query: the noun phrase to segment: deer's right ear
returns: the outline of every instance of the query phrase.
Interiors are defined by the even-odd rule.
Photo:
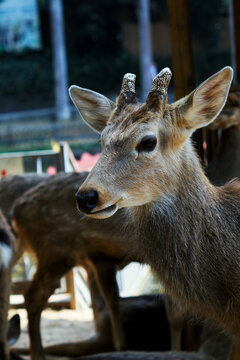
[[[223,108],[227,99],[228,94],[232,79],[233,75],[233,71],[232,68],[227,66],[209,78],[204,82],[195,90],[190,94],[184,98],[175,103],[176,108],[178,108],[178,114],[180,115],[182,122],[182,127],[189,130],[191,132],[199,128],[209,125],[219,114]]]
[[[111,115],[116,106],[111,100],[104,96],[96,92],[73,85],[69,89],[69,95],[80,114],[85,122],[94,130],[100,134],[106,125],[107,121]]]

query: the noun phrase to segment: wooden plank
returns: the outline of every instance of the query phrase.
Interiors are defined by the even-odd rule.
[[[194,64],[193,57],[193,52],[189,6],[189,0],[168,0],[168,8],[170,28],[171,41],[174,83],[175,95],[176,99],[183,97],[192,91],[195,86]],[[194,145],[202,161],[204,157],[203,142],[203,131],[200,129],[194,133],[192,137]]]
[[[73,269],[66,274],[66,282],[67,294],[68,292],[71,296],[70,303],[70,309],[76,309],[75,295],[74,282],[74,278]]]
[[[48,302],[46,307],[48,308],[55,309],[61,309],[63,308],[70,309],[70,301],[71,297],[70,294],[65,293],[62,293],[58,294],[53,294],[50,298]],[[23,295],[11,295],[10,298],[10,308],[14,308],[15,309],[20,308],[24,308],[25,306],[24,299]]]
[[[238,83],[240,83],[240,1],[238,0],[232,0],[233,2],[233,6],[234,24],[234,28],[235,44],[235,48],[236,66],[236,78]]]
[[[172,55],[173,69],[173,73],[175,94],[176,100],[186,95],[194,89],[195,83],[192,41],[191,30],[190,18],[189,11],[189,5],[188,0],[168,0],[168,7],[170,28],[171,42]]]

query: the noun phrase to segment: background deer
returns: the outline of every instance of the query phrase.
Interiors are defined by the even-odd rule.
[[[74,86],[70,88],[71,97],[86,122],[102,134],[103,152],[98,162],[80,188],[76,196],[79,208],[91,218],[105,219],[111,216],[120,208],[126,208],[138,236],[137,247],[141,249],[145,261],[150,264],[164,285],[167,292],[188,309],[220,324],[239,339],[239,295],[240,289],[239,266],[239,254],[240,184],[236,181],[219,188],[212,185],[206,177],[200,165],[189,138],[193,131],[211,123],[223,108],[227,97],[232,77],[232,68],[226,67],[203,83],[188,96],[170,105],[167,104],[167,89],[171,76],[170,69],[164,69],[155,79],[145,104],[137,103],[134,90],[134,78],[131,74],[124,77],[122,89],[116,106],[113,111],[108,99],[91,91]]]
[[[1,181],[0,192],[0,199],[3,210],[9,222],[11,222],[12,206],[15,200],[28,189],[32,188],[38,184],[42,183],[41,192],[39,193],[38,187],[30,192],[30,198],[28,194],[24,195],[21,204],[24,203],[24,211],[21,215],[21,220],[18,224],[28,235],[28,241],[24,241],[25,237],[18,237],[18,250],[14,257],[14,262],[19,258],[25,250],[32,251],[36,248],[35,244],[38,240],[40,245],[35,252],[39,270],[39,262],[41,265],[41,270],[46,273],[46,277],[52,262],[51,256],[57,257],[61,251],[61,256],[60,263],[64,252],[64,262],[72,261],[73,253],[78,246],[78,252],[82,253],[79,259],[74,260],[73,264],[81,263],[87,271],[90,278],[94,277],[92,269],[88,262],[82,257],[93,257],[92,248],[80,235],[84,225],[85,236],[89,236],[89,243],[95,241],[95,234],[99,234],[99,227],[101,227],[101,241],[96,247],[94,255],[100,259],[93,260],[102,275],[97,275],[98,286],[92,286],[93,279],[90,283],[90,288],[92,296],[93,310],[99,303],[103,304],[101,295],[97,288],[105,287],[105,298],[109,297],[109,293],[111,289],[111,282],[114,282],[114,288],[118,289],[115,279],[116,268],[115,264],[119,263],[119,256],[123,257],[123,247],[127,251],[129,235],[118,243],[118,239],[119,225],[123,220],[120,215],[113,221],[106,223],[104,228],[101,222],[95,221],[96,227],[92,221],[79,222],[79,215],[75,211],[75,203],[72,196],[75,192],[79,184],[87,175],[78,175],[74,174],[70,175],[59,174],[55,177],[51,177],[44,175],[39,175],[28,174],[4,177]],[[94,310],[95,325],[97,336],[89,341],[85,344],[71,345],[60,347],[53,347],[46,351],[58,354],[73,355],[84,353],[93,353],[99,351],[100,347],[104,351],[108,350],[112,341],[109,337],[108,331],[108,341],[103,341],[103,326],[99,328],[98,321],[100,310]],[[72,210],[75,214],[70,224],[75,223],[74,227],[70,229],[67,219],[63,220],[64,216],[62,212],[67,203],[72,206]],[[110,242],[114,240],[114,252],[118,253],[118,258],[110,258],[108,253],[108,263],[104,265],[104,247],[109,247]],[[32,289],[37,289],[41,294],[45,292],[45,287],[42,282],[41,275],[37,271],[33,284],[29,291],[32,294]],[[56,188],[60,188],[66,192],[66,196],[61,197],[55,204]],[[107,301],[107,305],[118,302],[117,289]],[[56,276],[55,284],[57,286],[59,278],[59,271],[56,266],[56,275],[51,267],[51,276],[53,283]],[[67,242],[67,236],[75,238],[77,236],[78,240],[73,249]],[[46,205],[46,198],[41,199],[41,194],[45,192],[48,187],[46,194],[51,205],[48,209]],[[49,261],[46,258],[43,265],[42,260],[47,247],[51,255]],[[60,237],[59,231],[55,231],[60,221],[65,230]],[[40,301],[41,310],[46,302],[36,296],[33,304]],[[35,340],[30,337],[34,354],[38,352],[35,345]],[[37,222],[44,230],[39,233],[39,228],[36,224],[36,219],[42,218],[41,224]],[[33,328],[37,327],[40,335],[39,323],[40,316],[37,321],[33,321]],[[49,211],[56,215],[49,224]],[[46,289],[48,298],[53,291],[53,290]],[[117,306],[112,316],[118,317]],[[34,231],[29,224],[30,217],[32,224],[35,224]],[[107,239],[105,245],[101,248],[105,235]],[[122,330],[114,336],[122,336]],[[55,242],[49,239],[51,233],[51,238],[56,238]],[[103,276],[105,285],[101,285],[102,278]],[[130,259],[128,254],[126,262]],[[71,190],[72,192],[71,196],[68,195]],[[32,315],[35,320],[35,313]],[[36,209],[32,213],[32,208]],[[68,270],[63,269],[63,273]],[[114,320],[116,325],[118,320]],[[161,350],[161,342],[159,339],[160,345]],[[34,291],[32,295],[34,298]]]
[[[86,174],[59,174],[45,180],[36,187],[31,189],[18,199],[14,208],[13,218],[14,226],[18,237],[24,244],[24,248],[34,252],[37,258],[37,270],[33,280],[25,295],[25,302],[28,313],[29,323],[29,332],[31,343],[31,353],[32,359],[43,359],[44,355],[41,343],[40,330],[40,315],[49,297],[58,285],[61,277],[74,266],[81,265],[89,272],[93,272],[98,285],[110,312],[110,316],[113,327],[114,346],[119,349],[125,348],[125,338],[118,312],[118,289],[116,279],[116,267],[121,266],[132,260],[140,260],[136,255],[132,256],[130,235],[122,225],[122,216],[121,212],[113,218],[104,222],[89,219],[80,215],[76,208],[74,196],[80,182],[84,181]]]
[[[11,231],[9,226],[3,214],[0,209],[0,360],[9,360],[9,350],[7,338],[8,322],[8,312],[9,302],[10,288],[11,268],[11,264],[14,252],[16,251],[16,247],[15,238]]]

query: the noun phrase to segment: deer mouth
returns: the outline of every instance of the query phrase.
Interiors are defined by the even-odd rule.
[[[100,219],[102,219],[110,217],[116,213],[119,207],[118,202],[120,201],[118,200],[117,202],[111,205],[99,210],[92,212],[88,214],[87,215],[93,218]]]

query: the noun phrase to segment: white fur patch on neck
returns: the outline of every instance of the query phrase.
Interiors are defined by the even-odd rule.
[[[7,269],[11,261],[12,257],[12,249],[8,245],[1,243],[0,244],[0,268]]]

